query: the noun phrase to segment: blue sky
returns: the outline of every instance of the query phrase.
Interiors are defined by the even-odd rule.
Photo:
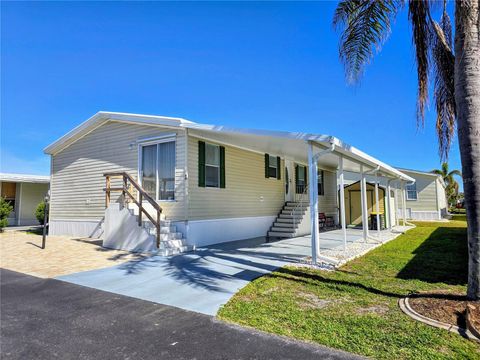
[[[336,2],[259,3],[249,2],[178,3],[76,2],[1,2],[1,172],[49,174],[49,158],[43,154],[43,148],[100,110],[183,117],[197,122],[230,125],[239,127],[301,131],[333,135],[392,165],[429,171],[440,166],[434,128],[435,118],[433,102],[424,129],[417,129],[415,120],[416,78],[410,30],[405,11],[398,16],[389,40],[368,68],[360,84],[352,87],[347,85],[338,55],[338,35],[330,25]],[[461,168],[456,140],[450,154],[450,168]]]

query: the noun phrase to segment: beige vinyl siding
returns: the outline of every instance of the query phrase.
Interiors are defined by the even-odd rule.
[[[417,200],[406,200],[406,207],[411,209],[413,211],[437,211],[437,195],[436,178],[426,175],[421,175],[417,173],[412,173],[404,172],[412,177],[416,179]]]
[[[204,188],[198,186],[198,144],[199,138],[189,137],[188,149],[189,191],[189,220],[247,217],[264,216],[276,216],[285,202],[284,160],[281,164],[281,180],[270,178],[265,178],[264,154],[249,151],[225,145],[225,173],[226,185],[225,189],[215,188]]]
[[[319,212],[322,212],[328,215],[333,215],[337,216],[338,211],[337,198],[337,184],[336,173],[327,170],[323,170],[324,172],[324,195],[318,195],[319,207]]]
[[[319,172],[321,169],[324,173],[324,195],[318,194],[318,198],[319,212],[328,215],[338,217],[337,190],[337,179],[336,172],[321,168],[321,165],[319,165]],[[309,201],[309,194],[307,189],[307,194],[296,194],[295,198],[298,201]],[[297,189],[297,184],[295,184],[294,189]],[[305,164],[299,164],[297,165],[306,166]],[[293,180],[295,180],[294,177],[296,175],[293,175]]]
[[[130,124],[119,122],[109,121],[86,135],[52,157],[51,199],[51,216],[52,220],[69,219],[77,220],[88,219],[100,219],[104,217],[105,197],[103,189],[105,185],[104,173],[114,171],[126,171],[137,180],[138,174],[138,145],[136,141],[142,138],[155,137],[164,134],[176,134],[176,155],[175,192],[176,200],[172,202],[159,202],[164,210],[166,217],[173,220],[184,219],[185,215],[185,136],[183,131],[178,131],[163,127]],[[118,198],[119,192],[112,193],[112,198]]]
[[[448,206],[445,191],[445,187],[443,186],[443,182],[438,179],[438,177],[436,181],[437,191],[438,205],[439,209],[447,209]]]
[[[20,220],[20,224],[29,223],[36,223],[36,219],[35,212],[38,205],[44,198],[48,191],[48,184],[42,183],[21,183],[16,186],[21,186],[20,205],[20,213],[16,215]]]

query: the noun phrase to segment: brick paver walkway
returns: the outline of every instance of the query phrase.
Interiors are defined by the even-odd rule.
[[[33,234],[29,234],[23,231],[8,231],[0,234],[0,267],[11,270],[45,278],[112,266],[130,260],[135,259],[136,255],[128,252],[102,248],[100,240],[52,236],[47,237],[46,249],[41,249],[42,236]]]

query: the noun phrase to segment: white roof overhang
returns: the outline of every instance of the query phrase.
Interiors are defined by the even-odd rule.
[[[10,182],[33,183],[49,183],[50,179],[50,177],[49,176],[37,175],[23,174],[5,173],[0,173],[0,181]]]
[[[328,148],[332,144],[336,145],[334,151],[320,158],[319,163],[321,167],[333,169],[337,169],[340,155],[344,156],[344,171],[360,172],[360,166],[364,166],[364,171],[378,169],[379,175],[411,182],[414,179],[391,166],[351,146],[332,136],[311,134],[302,132],[289,132],[268,130],[248,129],[194,123],[185,119],[159,116],[108,112],[101,111],[44,149],[45,153],[54,155],[107,121],[118,121],[130,123],[185,129],[190,135],[249,150],[285,157],[301,163],[307,163],[307,156],[308,142],[311,142],[320,149]]]
[[[264,153],[285,157],[307,165],[308,142],[312,142],[320,149],[330,148],[331,144],[335,145],[334,151],[320,158],[319,163],[321,167],[333,169],[337,169],[340,155],[344,157],[344,171],[360,172],[360,165],[364,166],[364,171],[378,169],[379,175],[407,181],[416,181],[411,177],[402,173],[393,167],[351,146],[332,136],[320,135],[298,132],[289,132],[249,129],[241,129],[223,126],[206,125],[193,123],[183,126],[188,129],[189,135],[196,136],[221,143]]]

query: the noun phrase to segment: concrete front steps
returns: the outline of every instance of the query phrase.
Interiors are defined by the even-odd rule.
[[[176,231],[176,226],[167,220],[162,220],[160,224],[160,245],[158,249],[158,254],[164,256],[169,256],[192,250],[194,248],[186,244],[184,239],[182,233]],[[151,222],[147,220],[142,223],[143,228],[156,240],[157,229]]]
[[[126,208],[117,203],[112,203],[105,211],[105,218],[103,226],[104,233],[102,245],[107,248],[124,250],[136,252],[141,252],[154,253],[163,256],[168,256],[178,254],[192,249],[192,247],[187,245],[182,233],[177,231],[177,227],[162,214],[160,222],[160,243],[157,249],[156,228],[145,215],[141,216],[143,221],[139,225],[138,210],[131,207]]]
[[[298,236],[298,229],[299,225],[302,221],[306,213],[309,209],[309,202],[290,202],[286,202],[281,211],[278,215],[275,221],[270,229],[267,234],[268,237],[283,238],[292,238]]]

